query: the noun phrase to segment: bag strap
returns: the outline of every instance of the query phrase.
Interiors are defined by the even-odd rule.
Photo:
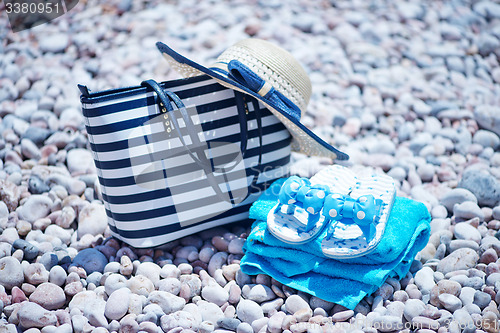
[[[204,171],[207,177],[208,182],[219,197],[224,198],[225,197],[218,185],[214,175],[213,174],[213,168],[211,163],[205,155],[201,147],[201,143],[197,135],[194,131],[194,126],[186,110],[184,105],[178,96],[174,93],[170,91],[162,89],[156,81],[150,79],[142,82],[140,86],[151,87],[158,95],[161,112],[165,114],[174,110],[171,104],[171,100],[176,105],[186,125],[189,135],[195,146],[194,152],[189,148],[184,139],[177,120],[174,115],[168,118],[172,122],[181,142],[190,156]]]
[[[177,132],[180,140],[190,156],[204,171],[207,177],[207,180],[218,196],[222,199],[227,202],[226,197],[222,192],[213,173],[215,169],[211,161],[207,158],[203,149],[194,125],[181,99],[174,93],[168,90],[162,89],[160,85],[155,81],[151,79],[142,82],[140,86],[149,87],[155,91],[159,99],[160,109],[164,116],[168,116],[168,112],[174,111],[171,102],[175,104],[186,125],[188,133],[195,147],[192,149],[187,145],[184,139],[178,122],[175,116],[168,117],[173,124],[174,128]],[[240,129],[240,148],[242,159],[244,159],[247,151],[248,129],[246,115],[248,111],[244,94],[235,91]],[[258,170],[252,174],[252,181],[248,188],[254,188],[261,171],[262,149],[262,126],[260,113],[258,102],[254,101],[254,107],[258,126],[259,140],[259,149]],[[230,190],[228,190],[229,200],[233,205],[240,199],[244,200],[244,198],[234,198]],[[225,173],[233,169],[241,160],[235,162],[231,168],[222,168],[225,180],[226,178]],[[168,126],[167,130],[171,129]]]

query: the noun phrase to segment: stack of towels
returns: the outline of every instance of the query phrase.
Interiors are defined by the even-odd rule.
[[[266,222],[268,213],[278,202],[277,196],[285,179],[281,179],[272,184],[250,208],[250,218],[256,220],[245,245],[245,254],[240,264],[243,272],[250,275],[265,274],[290,287],[352,309],[367,295],[371,294],[379,288],[389,276],[398,279],[405,277],[416,254],[426,246],[430,235],[430,215],[424,204],[400,196],[396,198],[382,239],[373,251],[361,257],[338,260],[325,257],[321,250],[321,241],[326,231],[310,242],[299,246],[282,242],[269,233]]]

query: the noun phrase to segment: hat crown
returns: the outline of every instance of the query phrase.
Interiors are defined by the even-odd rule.
[[[304,113],[311,96],[311,82],[305,70],[289,52],[267,41],[254,38],[250,38],[241,41],[228,48],[218,57],[217,62],[227,64],[233,60],[238,60],[249,68],[262,79],[271,85],[275,89],[286,97],[298,107]]]

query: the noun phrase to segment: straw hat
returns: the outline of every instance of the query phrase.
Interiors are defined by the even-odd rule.
[[[210,76],[225,86],[252,96],[260,101],[284,124],[293,136],[292,145],[293,150],[309,155],[319,156],[342,160],[349,159],[348,155],[338,150],[320,138],[300,122],[301,115],[305,113],[311,94],[311,82],[305,71],[289,52],[265,40],[251,38],[239,42],[225,50],[218,58],[215,64],[207,68],[188,59],[177,53],[166,45],[158,41],[156,45],[173,68],[185,77],[190,77],[205,74]]]

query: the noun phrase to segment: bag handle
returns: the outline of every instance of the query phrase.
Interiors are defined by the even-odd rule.
[[[222,192],[213,173],[214,169],[213,165],[210,160],[206,157],[194,125],[186,109],[184,104],[176,94],[168,90],[164,90],[155,80],[150,79],[142,82],[140,86],[152,88],[156,93],[159,99],[160,110],[173,124],[174,128],[177,132],[180,140],[190,156],[204,171],[207,177],[209,183],[219,197],[226,201],[226,197]],[[244,159],[247,151],[248,131],[246,113],[248,112],[244,95],[235,91],[235,96],[237,103],[238,115],[240,127],[240,150]],[[258,177],[261,171],[262,149],[262,126],[258,103],[253,102],[258,126],[259,140],[259,160],[258,164],[259,168],[253,175],[251,183],[249,187],[255,186]],[[195,147],[192,151],[186,143],[180,130],[180,127],[175,116],[168,117],[168,112],[174,111],[171,102],[175,104],[179,111],[186,125],[186,129]],[[233,205],[238,198],[234,198],[230,193],[230,201]],[[226,172],[235,167],[239,163],[235,163],[232,167],[227,169],[221,168]],[[167,126],[167,131],[171,128]]]

